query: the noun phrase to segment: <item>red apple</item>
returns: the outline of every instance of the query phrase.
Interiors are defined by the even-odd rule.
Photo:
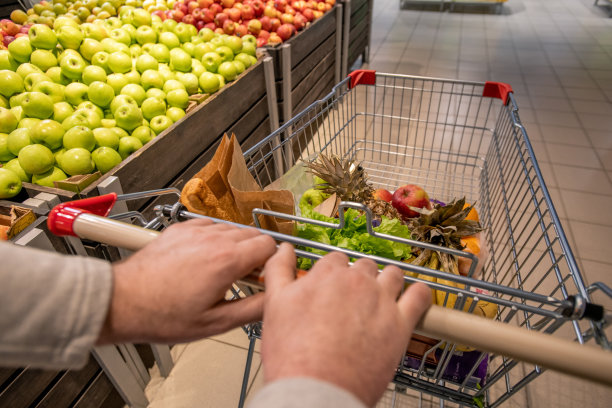
[[[285,13],[283,13],[280,18],[281,22],[284,24],[293,24],[294,20],[294,19],[293,15]]]
[[[182,22],[193,25],[195,25],[196,21],[195,17],[193,15],[189,14],[188,14],[183,17]]]
[[[258,37],[256,41],[256,43],[257,47],[261,47],[265,46],[268,42],[268,38]]]
[[[262,22],[256,19],[251,19],[248,23],[247,27],[249,32],[255,36],[258,36],[260,32],[262,29]]]
[[[278,44],[279,44],[283,41],[279,35],[275,33],[271,33],[268,39],[268,44],[273,44],[271,45]]]
[[[235,22],[239,22],[241,18],[241,11],[237,8],[233,7],[235,8],[230,8],[226,10],[224,10],[230,19]]]
[[[241,10],[241,16],[243,20],[250,20],[254,18],[255,17],[255,13],[253,7],[250,5],[244,5]]]
[[[233,35],[234,34],[236,29],[236,25],[234,21],[230,20],[226,20],[223,25],[223,32],[229,35]]]
[[[213,3],[209,8],[215,15],[222,12],[223,11],[223,7],[219,4],[217,3]]]
[[[159,17],[162,21],[166,19],[166,13],[162,10],[156,10],[152,12],[151,15],[155,15]]]
[[[204,8],[209,8],[213,3],[213,1],[211,0],[198,0],[199,8],[203,9]]]
[[[269,31],[272,32],[273,32],[277,31],[281,24],[281,21],[277,18],[272,18],[270,21],[271,26]]]
[[[213,22],[209,22],[204,25],[205,28],[208,28],[214,31],[215,31],[217,27],[215,23]],[[222,29],[221,30],[222,32]]]
[[[270,18],[276,18],[278,14],[278,11],[272,6],[267,5],[265,8],[263,13],[264,15],[269,17]]]
[[[214,28],[214,32],[220,34],[225,34],[224,30],[222,29],[224,28],[218,27],[216,28]]]
[[[198,2],[191,0],[193,1],[189,1],[187,5],[188,7],[188,12],[191,13],[197,8],[199,8],[199,6]]]
[[[409,184],[400,187],[393,193],[392,202],[393,207],[395,207],[400,214],[408,218],[418,217],[420,214],[409,207],[424,208],[432,208],[427,193],[419,186]]]
[[[202,9],[201,12],[202,18],[201,18],[204,23],[209,23],[214,22],[215,15],[213,11],[212,10],[207,8],[208,9]]]
[[[284,41],[288,40],[293,35],[295,31],[295,27],[291,24],[282,24],[276,31],[276,32],[280,38]]]
[[[375,199],[382,200],[391,203],[392,201],[393,196],[388,190],[380,188],[380,189],[375,190],[373,195]]]
[[[271,25],[271,18],[267,16],[264,16],[259,19],[259,20],[261,23],[261,29],[267,31],[271,31],[272,26]]]
[[[296,29],[298,31],[304,28],[306,25],[308,21],[301,13],[298,13],[294,18],[294,25]]]
[[[285,9],[285,13],[292,15],[294,15],[296,14],[296,10],[290,6],[287,6]]]
[[[326,10],[326,4],[323,2],[319,2],[317,5],[317,10],[323,12]]]
[[[224,24],[227,19],[228,21],[228,15],[224,13],[217,13],[214,18],[214,22],[217,26],[218,27],[223,27]]]
[[[307,20],[309,22],[313,21],[315,17],[314,14],[313,10],[307,8],[303,10],[302,13]]]
[[[4,19],[0,20],[0,28],[4,34],[5,35],[11,36],[15,36],[20,30],[20,26],[16,24],[12,21],[8,19]]]
[[[287,6],[287,1],[285,0],[275,0],[274,3],[274,7],[279,11],[284,12],[284,11]]]
[[[178,22],[181,22],[183,18],[185,15],[185,13],[180,10],[176,9],[171,11],[169,17],[173,19]]]
[[[265,7],[263,2],[259,0],[254,0],[251,5],[254,11],[256,17],[259,17],[263,15],[264,9]]]
[[[242,24],[236,24],[235,33],[237,36],[241,37],[249,33],[246,25]]]
[[[206,23],[205,23],[201,20],[197,21],[196,21],[195,25],[198,31],[202,29],[203,27],[204,29],[204,27]]]
[[[222,4],[224,8],[230,8],[234,6],[235,0],[221,0],[221,4]]]

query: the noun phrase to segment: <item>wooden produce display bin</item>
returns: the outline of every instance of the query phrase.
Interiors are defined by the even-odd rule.
[[[267,52],[273,57],[277,93],[279,101],[279,115],[281,122],[289,119],[323,96],[330,92],[334,84],[340,80],[341,35],[342,19],[341,8],[335,6],[320,18],[286,42],[272,47],[266,47]]]
[[[263,55],[258,62],[243,72],[236,80],[229,83],[192,110],[183,118],[175,123],[103,176],[92,175],[90,180],[80,180],[80,185],[70,187],[73,191],[46,187],[24,182],[24,189],[29,197],[33,197],[42,192],[56,194],[64,201],[99,195],[97,186],[110,177],[118,177],[123,193],[131,193],[145,191],[178,185],[186,177],[191,177],[204,165],[208,158],[208,153],[216,144],[225,132],[234,132],[243,140],[248,140],[252,143],[270,134],[267,96],[265,83]],[[144,200],[128,202],[128,209],[133,210],[140,210],[147,204]]]
[[[373,8],[373,0],[344,0],[342,3],[344,8],[343,25],[343,41],[345,45],[342,50],[348,55],[343,55],[343,60],[347,65],[343,71],[350,72],[352,67],[361,55],[363,63],[368,62],[369,58],[369,49],[371,37],[371,24]]]

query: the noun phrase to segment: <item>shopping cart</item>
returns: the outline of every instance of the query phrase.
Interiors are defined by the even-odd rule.
[[[462,327],[454,333],[439,333],[421,343],[426,345],[420,357],[407,355],[398,367],[394,380],[398,390],[410,388],[465,406],[498,406],[539,376],[546,369],[521,354],[530,352],[515,344],[516,352],[508,352],[509,343],[496,349],[495,337],[516,326],[534,333],[547,333],[550,344],[565,337],[580,343],[595,342],[605,351],[611,348],[604,329],[610,320],[602,308],[590,303],[594,291],[612,297],[612,290],[602,283],[586,286],[547,190],[526,131],[519,119],[517,104],[509,85],[497,83],[482,83],[388,74],[361,70],[352,73],[321,100],[317,101],[243,154],[249,170],[262,188],[297,166],[322,154],[357,160],[366,170],[370,181],[377,187],[392,189],[407,183],[420,184],[432,197],[444,202],[463,197],[476,205],[484,231],[481,245],[487,248],[490,255],[485,262],[480,280],[333,247],[265,230],[277,240],[326,251],[339,250],[355,258],[370,257],[380,264],[394,264],[409,272],[446,279],[458,285],[424,282],[437,289],[457,296],[455,308],[460,309],[471,300],[470,313],[480,300],[498,304],[497,328],[474,343],[469,343],[471,326]],[[157,218],[147,224],[159,229],[174,222],[202,216],[188,212],[180,203],[156,207]],[[261,324],[252,324],[244,328],[251,341],[248,354],[240,403],[243,404],[256,339],[261,335]],[[247,296],[261,289],[261,283],[256,276],[240,281],[233,291],[235,297]],[[96,236],[86,234],[88,219],[85,215],[78,236],[103,241],[109,237],[98,218],[92,216]],[[134,235],[122,234],[122,246],[136,250],[157,235],[153,232],[136,243],[143,236],[136,231]],[[260,214],[303,222],[316,221],[260,209],[253,211],[256,225]],[[472,271],[478,259],[468,253],[437,247],[441,251],[472,259]],[[488,352],[462,349],[461,344],[482,345]],[[59,217],[64,232],[71,232],[75,214],[66,223]],[[300,249],[297,255],[317,260],[320,256]],[[572,356],[571,367],[587,364],[581,357]],[[382,237],[423,247],[423,243],[391,237]],[[430,334],[438,329],[424,321],[421,327]],[[407,273],[406,282],[422,280]],[[354,203],[342,203],[341,206],[365,208]],[[581,375],[592,370],[588,366],[582,368]],[[105,209],[92,212],[104,215]],[[107,199],[92,199],[98,203]]]

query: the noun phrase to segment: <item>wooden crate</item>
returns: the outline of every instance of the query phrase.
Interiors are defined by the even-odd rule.
[[[350,0],[350,7],[349,33],[347,57],[343,55],[343,58],[347,58],[347,71],[353,66],[360,56],[362,56],[362,62],[367,62],[368,57],[371,31],[370,27],[372,15],[373,0]],[[347,3],[343,3],[343,7],[347,7]],[[347,20],[342,23],[347,25]],[[346,32],[345,27],[342,32]]]
[[[228,84],[184,117],[133,154],[112,170],[88,186],[79,194],[65,190],[40,186],[24,182],[24,189],[30,198],[41,192],[56,194],[63,201],[98,195],[98,185],[113,175],[118,178],[124,193],[140,192],[169,186],[208,150],[224,133],[233,129],[237,132],[244,132],[245,139],[262,122],[268,117],[263,61],[261,60],[241,74],[238,79]],[[145,202],[129,202],[129,209],[140,209]]]

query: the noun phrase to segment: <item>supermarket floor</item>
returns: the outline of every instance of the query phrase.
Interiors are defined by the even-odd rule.
[[[374,0],[370,67],[379,71],[480,81],[491,80],[511,83],[520,108],[520,116],[534,145],[537,158],[571,244],[587,282],[602,281],[612,285],[612,252],[609,248],[612,232],[612,84],[612,21],[603,7],[593,7],[593,0],[508,0],[501,15],[482,13],[475,9],[443,13],[414,8],[399,10],[398,0]],[[224,335],[174,348],[176,366],[166,380],[154,377],[147,391],[152,407],[237,407],[248,341],[243,331],[237,330]],[[573,407],[577,406],[608,407],[612,398],[611,390],[547,371],[505,405],[520,407]],[[439,406],[439,400],[410,393],[395,397],[395,407]],[[249,388],[249,397],[262,386],[262,369],[256,352]],[[380,402],[380,406],[392,406],[394,396],[389,391]]]

